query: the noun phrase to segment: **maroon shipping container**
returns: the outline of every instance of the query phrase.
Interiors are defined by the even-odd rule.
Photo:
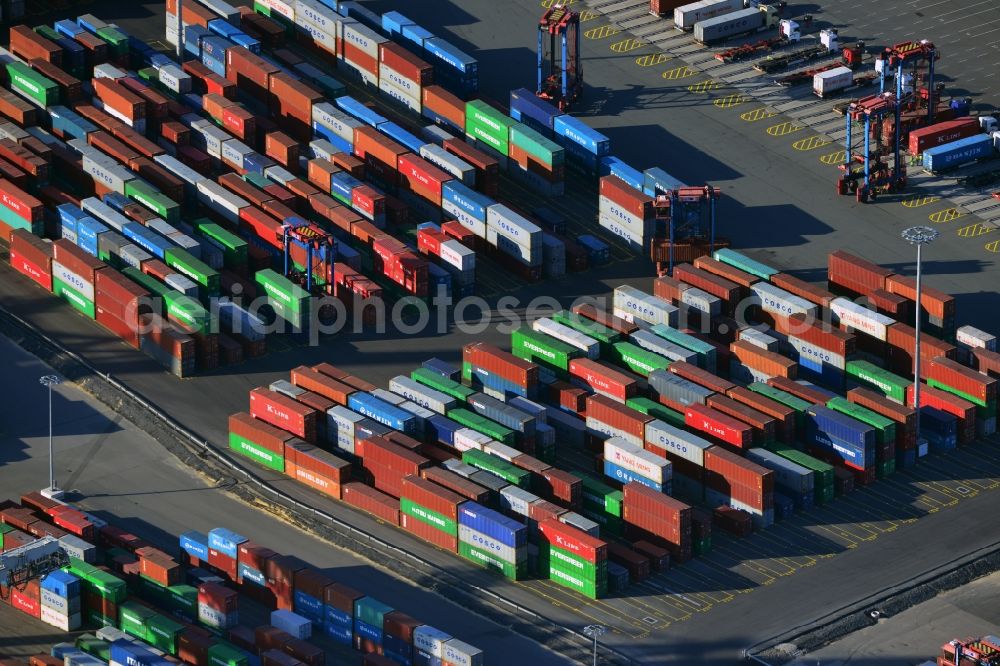
[[[371,463],[384,466],[399,473],[400,478],[406,475],[419,475],[421,469],[430,465],[430,460],[410,450],[381,437],[376,436],[363,440],[359,440],[356,444],[356,455],[363,459],[366,467]]]
[[[314,410],[283,395],[262,387],[250,391],[250,412],[252,416],[293,433],[308,442],[315,442],[317,431],[318,413]]]
[[[968,443],[974,440],[976,435],[976,405],[971,402],[949,392],[922,384],[920,392],[920,402],[922,407],[932,407],[953,415],[958,419],[958,443]],[[906,404],[915,407],[914,387],[910,384],[906,391]]]
[[[290,433],[272,426],[261,420],[255,419],[248,413],[237,413],[230,416],[228,421],[229,431],[247,439],[278,455],[285,456],[285,445],[295,437]]]
[[[299,662],[308,666],[324,666],[325,662],[325,652],[320,648],[304,640],[294,638],[284,644],[282,649],[286,654]]]
[[[569,364],[569,373],[571,377],[590,388],[613,397],[620,402],[624,401],[639,394],[639,380],[621,371],[613,368],[603,363],[589,359],[572,359]]]
[[[303,666],[299,660],[280,650],[276,649],[271,649],[260,652],[260,660],[261,666]],[[291,641],[291,635],[286,634]]]
[[[309,391],[306,391],[296,396],[295,400],[313,409],[322,414],[337,404],[336,402],[316,393]],[[325,422],[321,418],[317,425],[322,431],[325,427]]]
[[[966,117],[953,120],[949,120],[910,131],[908,135],[908,149],[911,155],[921,154],[928,149],[949,143],[981,133],[982,129],[977,117]]]
[[[731,399],[749,407],[758,412],[774,419],[776,424],[776,436],[781,442],[791,443],[795,441],[795,422],[796,414],[793,409],[762,395],[742,387],[735,387],[726,393]]]
[[[283,555],[278,555],[268,559],[265,573],[267,581],[266,585],[276,596],[278,609],[292,610],[293,604],[293,583],[295,573],[310,566],[305,562],[295,556]]]
[[[751,446],[753,438],[753,430],[752,426],[715,409],[697,404],[690,404],[685,411],[685,424],[700,432],[708,434],[713,438],[739,448],[747,448]]]
[[[276,552],[270,549],[248,541],[240,544],[238,548],[237,562],[255,570],[266,574],[268,561],[273,557],[277,556]]]
[[[497,160],[467,144],[463,140],[455,138],[446,140],[442,143],[442,147],[450,153],[464,160],[476,169],[476,190],[494,198],[497,194],[499,177],[499,165]],[[461,125],[464,129],[464,103],[461,104]]]
[[[861,292],[866,294],[875,289],[884,289],[886,285],[886,278],[891,275],[893,271],[841,250],[828,254],[828,272],[830,282],[835,284],[854,285],[861,287]]]
[[[458,506],[466,501],[465,497],[424,479],[413,475],[406,475],[402,481],[402,497],[409,499],[421,506],[443,515],[453,520],[457,520],[457,512]]]
[[[691,285],[719,298],[729,304],[734,304],[738,302],[745,289],[738,284],[725,278],[694,267],[688,264],[681,264],[674,267],[673,275],[675,279]]]
[[[638,553],[644,556],[649,560],[652,570],[657,572],[669,570],[670,556],[669,551],[646,541],[639,540],[631,544],[633,549]]]
[[[53,81],[59,86],[62,97],[62,101],[66,103],[73,103],[81,99],[83,95],[82,84],[80,80],[70,75],[64,71],[58,66],[49,62],[42,58],[29,59],[29,65],[41,75]]]
[[[997,400],[998,388],[998,380],[961,365],[956,361],[942,357],[938,357],[921,366],[922,379],[936,381],[981,401],[989,403]]]
[[[608,544],[608,559],[613,562],[627,569],[629,573],[630,582],[635,583],[648,578],[651,573],[651,564],[649,558],[642,555],[630,548],[620,543],[612,542]]]
[[[892,372],[906,376],[911,376],[914,370],[916,339],[916,332],[914,328],[902,323],[896,323],[887,328],[887,340],[889,356],[889,368]],[[921,361],[926,362],[937,357],[943,357],[955,360],[958,354],[958,349],[952,345],[922,332],[920,342]]]
[[[709,256],[703,256],[695,259],[693,263],[695,267],[705,272],[710,273],[746,288],[762,280],[759,277],[743,271],[730,265],[716,260]]]
[[[312,105],[324,101],[323,94],[307,84],[293,78],[287,74],[280,72],[272,74],[269,78],[269,98],[271,111],[277,118],[279,125],[284,125],[291,136],[303,141],[311,138]]]
[[[541,472],[535,480],[536,490],[546,497],[559,501],[573,508],[579,508],[582,502],[582,479],[571,473],[554,467],[550,467]]]
[[[415,82],[422,88],[431,84],[433,79],[433,67],[410,53],[405,47],[390,41],[379,44],[379,62],[400,75]]]
[[[269,90],[269,79],[271,75],[280,71],[278,67],[269,63],[261,57],[253,54],[247,49],[241,46],[237,46],[226,49],[226,78],[235,83],[240,90],[261,101],[266,101]]]
[[[348,397],[356,391],[349,386],[307,366],[300,366],[291,370],[291,381],[296,386],[321,395],[340,405],[346,405]]]
[[[26,25],[15,25],[9,29],[9,43],[11,52],[25,60],[30,61],[37,58],[60,67],[62,63],[63,50],[59,45],[40,35]]]
[[[356,590],[340,583],[334,583],[325,589],[324,604],[353,615],[354,605],[355,601],[365,596]]]
[[[212,582],[206,582],[198,586],[198,602],[226,614],[236,611],[238,607],[238,593],[220,584]]]
[[[575,314],[596,322],[604,326],[612,329],[624,335],[630,335],[640,328],[635,324],[618,317],[599,310],[593,305],[584,303],[574,305],[571,310]]]
[[[825,322],[800,314],[794,314],[788,317],[784,317],[777,315],[772,316],[775,330],[784,335],[796,337],[816,346],[843,357],[851,356],[856,350],[856,339],[854,335],[840,330]]]
[[[96,95],[105,106],[120,114],[133,123],[146,119],[146,100],[117,81],[106,78],[92,78],[91,83]]]
[[[138,349],[140,345],[140,339],[138,331],[138,320],[128,322],[115,315],[113,310],[103,307],[108,303],[117,310],[118,306],[112,302],[102,292],[97,292],[95,304],[95,320],[132,347]]]
[[[190,626],[177,637],[177,657],[186,663],[202,666],[208,666],[208,648],[215,644],[216,639],[209,634]]]
[[[716,376],[709,372],[687,362],[679,361],[671,364],[668,369],[673,373],[687,380],[719,393],[725,393],[736,386],[732,382]],[[717,359],[717,363],[722,361]]]
[[[586,404],[586,418],[595,420],[637,438],[641,442],[645,437],[645,425],[655,419],[634,409],[627,407],[616,401],[603,395],[589,395]]]
[[[713,394],[707,398],[707,406],[719,412],[751,426],[754,430],[754,441],[759,444],[768,443],[776,438],[778,421],[772,417],[754,409],[727,396],[719,394]]]
[[[225,576],[231,580],[236,580],[238,577],[238,564],[235,558],[231,558],[219,551],[209,548],[208,553],[208,564],[222,572]]]
[[[827,308],[836,296],[821,286],[810,283],[788,274],[784,273],[780,273],[771,277],[770,282],[776,286],[810,302]]]
[[[883,395],[872,390],[860,387],[849,390],[846,395],[849,401],[867,408],[894,421],[902,427],[904,433],[914,431],[916,424],[916,413],[913,408],[891,401]]]
[[[605,197],[630,214],[643,219],[651,219],[653,198],[631,187],[617,176],[609,175],[600,178],[599,185],[600,196]]]
[[[911,307],[913,304],[907,299],[901,296],[890,293],[883,289],[875,289],[867,294],[867,298],[870,306],[880,313],[885,314],[896,319],[912,319],[911,314]]]
[[[34,126],[38,124],[38,108],[32,105],[15,94],[7,90],[0,90],[0,114],[9,118],[22,127]]]
[[[558,405],[561,409],[566,410],[579,414],[585,410],[585,400],[588,392],[583,389],[562,381],[557,381],[549,386],[549,401],[553,404]]]
[[[732,484],[767,493],[773,492],[773,472],[763,467],[745,459],[721,447],[713,447],[705,451],[704,466],[707,471],[720,475]]]
[[[974,349],[972,352],[972,366],[981,373],[994,378],[1000,378],[1000,353],[990,351],[983,349]]]
[[[421,539],[448,551],[453,552],[457,552],[458,546],[458,538],[443,531],[419,519],[407,514],[400,513],[400,526]]]
[[[955,316],[955,301],[954,297],[922,283],[921,290],[921,304],[931,317],[939,319],[948,319]],[[900,275],[890,275],[885,282],[885,288],[888,292],[902,296],[912,301],[916,301],[916,284],[914,279]]]
[[[53,242],[53,259],[81,277],[93,283],[95,274],[99,270],[106,268],[106,264],[64,239],[60,239]]]
[[[730,350],[732,354],[740,363],[761,373],[773,376],[786,377],[790,379],[796,379],[798,370],[798,363],[777,353],[768,351],[742,340],[738,340],[730,344]]]
[[[559,516],[567,512],[567,509],[545,500],[538,500],[528,505],[528,518],[536,522],[541,522],[547,520],[557,520]]]
[[[714,507],[712,514],[712,523],[716,527],[733,535],[739,538],[743,538],[749,536],[752,532],[753,527],[751,515],[747,512],[727,506]]]
[[[557,520],[547,520],[539,523],[539,538],[545,540],[550,544],[566,550],[591,563],[599,563],[607,560],[608,548],[607,542],[591,536],[575,527],[562,523]]]
[[[538,383],[539,367],[535,364],[520,359],[488,343],[469,343],[463,347],[463,361],[493,373],[526,389],[531,388]]]
[[[421,470],[421,474],[423,478],[467,499],[482,504],[487,504],[491,503],[492,492],[485,488],[447,469],[439,467],[428,467]]]
[[[829,396],[823,391],[814,389],[810,387],[784,377],[772,377],[767,380],[767,384],[773,387],[781,390],[807,401],[817,405],[825,405],[829,400]]]
[[[399,526],[399,504],[398,500],[361,483],[352,482],[345,484],[342,488],[342,497],[345,502],[351,505],[364,510],[389,523]]]
[[[150,303],[142,299],[150,299],[150,293],[131,280],[116,271],[98,271],[95,275],[95,287],[99,298],[104,295],[102,306],[119,318],[137,328],[140,315],[150,311]]]

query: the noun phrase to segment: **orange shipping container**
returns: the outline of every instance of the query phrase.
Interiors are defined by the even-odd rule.
[[[108,107],[134,122],[145,118],[145,100],[116,82],[106,78],[94,78],[91,82],[97,97]]]
[[[62,48],[55,43],[41,36],[25,25],[11,26],[9,33],[10,48],[13,53],[27,60],[38,58],[57,66],[62,66]]]
[[[463,131],[465,127],[465,102],[440,86],[431,85],[423,88],[422,93],[422,103],[424,107],[443,117]]]
[[[730,350],[734,357],[748,367],[770,376],[778,376],[793,379],[797,377],[798,363],[776,353],[767,351],[742,340],[730,343]]]

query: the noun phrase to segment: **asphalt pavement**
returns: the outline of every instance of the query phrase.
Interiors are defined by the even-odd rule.
[[[292,527],[281,520],[252,507],[185,468],[156,440],[69,382],[54,389],[53,402],[57,481],[81,507],[156,544],[170,553],[177,553],[177,535],[191,529],[204,532],[221,525],[279,552],[296,555],[329,573],[333,578],[377,598],[414,617],[438,627],[486,651],[486,664],[500,664],[515,659],[532,664],[556,665],[572,663],[535,643],[448,600],[446,596],[414,586],[374,563]],[[4,368],[5,395],[0,412],[0,497],[13,498],[48,485],[47,406],[45,389],[38,384],[38,378],[53,371],[6,338],[0,336],[0,367]],[[0,605],[0,656],[24,656],[38,653],[62,638],[48,626]],[[339,664],[357,658],[357,653],[323,644]]]

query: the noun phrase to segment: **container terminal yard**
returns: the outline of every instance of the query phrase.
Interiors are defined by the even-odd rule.
[[[897,2],[876,14],[860,3],[648,2],[261,1],[241,7],[219,0],[132,4],[118,2],[2,2],[0,137],[0,326],[9,393],[0,428],[0,660],[5,664],[327,664],[674,663],[957,663],[996,660],[995,562],[1000,453],[997,448],[996,220],[1000,219],[1000,139],[991,74],[1000,45],[998,20],[983,2]]]

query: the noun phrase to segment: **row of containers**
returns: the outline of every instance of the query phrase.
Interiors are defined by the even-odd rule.
[[[3,601],[13,608],[62,631],[75,633],[74,642],[55,644],[50,654],[62,663],[90,665],[113,663],[169,664],[172,657],[195,666],[249,666],[259,663],[287,666],[324,666],[325,654],[322,644],[312,640],[322,636],[360,651],[370,666],[397,664],[447,664],[453,666],[481,666],[484,652],[343,583],[296,557],[280,554],[224,528],[181,534],[176,558],[131,534],[73,507],[33,493],[0,503],[0,541],[4,552],[41,546],[44,537],[67,554],[69,565],[19,587],[4,588]],[[250,600],[270,612],[269,623],[253,628],[240,621],[240,599]]]
[[[889,475],[927,453],[918,446],[910,383],[878,365],[874,353],[855,359],[865,333],[858,305],[773,270],[732,251],[721,251],[654,283],[654,295],[627,286],[616,289],[612,314],[584,304],[539,320],[512,333],[510,353],[482,343],[465,346],[461,370],[434,359],[381,389],[326,364],[294,369],[291,378],[251,392],[251,412],[237,418],[266,432],[261,420],[284,431],[234,448],[329,495],[368,510],[436,544],[474,559],[461,544],[459,498],[443,513],[416,501],[408,489],[419,476],[502,515],[496,519],[522,522],[527,532],[526,556],[514,548],[495,568],[519,578],[525,556],[529,573],[545,575],[540,518],[553,517],[609,544],[609,571],[629,566],[631,556],[611,550],[629,538],[632,555],[650,545],[665,548],[679,563],[705,549],[705,523],[687,504],[715,508],[715,523],[742,534],[796,510],[831,501],[836,494]],[[934,450],[947,450],[995,427],[996,399],[995,339],[964,326],[953,350],[936,350],[941,343],[927,337],[926,383],[921,393],[924,438]],[[349,490],[332,475],[306,473],[288,461],[299,449],[294,437],[330,450],[339,467],[355,475]],[[798,378],[812,357],[845,356],[845,373],[837,385]],[[771,286],[779,282],[815,299],[827,298],[824,314],[837,317],[830,324],[786,309],[806,300]],[[740,326],[725,314],[745,288],[747,311],[770,325]],[[572,449],[596,454],[569,473],[551,465]],[[712,336],[700,334],[680,321],[701,312],[714,327]],[[558,489],[565,481],[590,491],[588,502]],[[894,356],[913,350],[895,337],[886,346]],[[708,292],[723,285],[732,291],[725,300]],[[896,322],[886,327],[906,333],[908,324]],[[978,363],[976,370],[948,356]],[[645,510],[641,498],[658,498]],[[818,350],[802,360],[805,346]],[[411,520],[414,510],[428,521]],[[688,298],[669,294],[683,288]]]

